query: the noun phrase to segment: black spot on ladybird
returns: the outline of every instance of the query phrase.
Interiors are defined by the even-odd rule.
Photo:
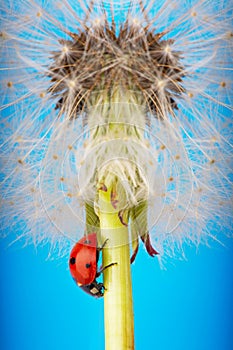
[[[90,268],[91,266],[91,264],[87,263],[86,266],[86,268]]]
[[[74,265],[76,261],[75,257],[71,257],[70,260],[70,264],[73,265]]]
[[[90,240],[86,240],[85,239],[84,244],[90,244],[92,242]]]

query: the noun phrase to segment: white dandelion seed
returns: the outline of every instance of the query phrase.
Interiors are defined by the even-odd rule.
[[[225,232],[231,234],[232,188],[232,170],[231,166],[232,138],[231,130],[232,96],[232,39],[230,6],[222,1],[215,1],[214,7],[209,1],[80,1],[26,1],[17,2],[8,0],[1,7],[2,18],[1,45],[2,120],[1,127],[2,233],[19,238],[23,237],[37,244],[50,241],[52,246],[59,249],[60,254],[66,254],[67,248],[81,237],[86,229],[86,206],[90,205],[94,218],[99,209],[95,191],[104,182],[108,183],[108,174],[121,180],[117,188],[118,198],[113,197],[120,210],[131,210],[131,232],[143,235],[149,229],[151,239],[161,256],[175,255],[185,242],[199,244],[210,237],[217,239]],[[88,223],[92,228],[99,229],[93,217]],[[126,198],[119,198],[124,191]]]

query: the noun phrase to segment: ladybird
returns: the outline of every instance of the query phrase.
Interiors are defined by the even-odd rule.
[[[117,263],[112,263],[98,270],[98,263],[100,251],[102,250],[107,241],[105,241],[102,247],[98,248],[97,245],[97,237],[96,233],[90,233],[79,240],[75,245],[72,250],[70,255],[69,266],[72,277],[79,287],[87,293],[97,298],[102,297],[104,293],[105,288],[103,284],[98,282],[97,279],[104,270],[109,267]]]

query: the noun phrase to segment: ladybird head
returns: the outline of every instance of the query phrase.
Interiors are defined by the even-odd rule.
[[[99,298],[103,296],[104,294],[104,288],[105,290],[103,283],[99,283],[95,280],[94,282],[89,285],[84,286],[80,286],[83,291],[92,296],[96,298]]]

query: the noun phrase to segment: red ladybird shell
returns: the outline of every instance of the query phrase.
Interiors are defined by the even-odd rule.
[[[73,248],[70,255],[70,263],[69,263],[71,275],[79,285],[87,285],[93,282],[96,276],[97,268],[97,240],[96,233],[91,233],[79,240]],[[71,264],[72,258],[76,259],[75,260],[75,264]]]

